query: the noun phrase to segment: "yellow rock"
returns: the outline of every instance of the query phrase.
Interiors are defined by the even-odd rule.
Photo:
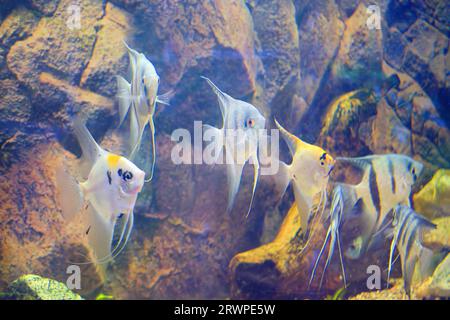
[[[435,174],[431,180],[421,191],[414,195],[413,200],[416,211],[431,219],[433,218],[450,215],[450,170],[440,169]]]

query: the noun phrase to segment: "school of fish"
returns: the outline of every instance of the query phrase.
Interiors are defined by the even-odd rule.
[[[320,289],[326,271],[337,250],[344,285],[346,286],[345,261],[358,259],[387,239],[391,239],[387,277],[389,278],[397,251],[401,262],[405,291],[410,295],[411,281],[416,265],[420,266],[422,275],[430,274],[432,257],[437,256],[431,249],[424,246],[421,241],[422,230],[436,227],[412,209],[410,202],[411,190],[423,171],[423,164],[407,156],[398,154],[372,155],[355,158],[333,157],[320,147],[306,142],[286,130],[275,118],[275,125],[288,147],[292,160],[289,165],[280,160],[276,180],[284,194],[290,184],[301,218],[299,234],[306,248],[315,229],[311,222],[316,214],[326,227],[323,243],[312,266],[309,287],[313,283],[323,255],[328,250],[319,285]],[[158,103],[168,105],[172,92],[158,96],[160,78],[154,66],[145,56],[124,43],[129,56],[131,81],[117,75],[117,97],[120,126],[128,117],[129,133],[127,140],[127,153],[123,156],[103,150],[89,132],[80,115],[73,122],[73,131],[82,150],[80,164],[76,172],[71,173],[63,166],[57,168],[58,199],[64,217],[71,220],[81,212],[86,212],[86,229],[81,231],[87,236],[94,258],[76,263],[89,263],[102,264],[112,261],[125,247],[130,238],[134,222],[133,211],[140,192],[146,182],[150,182],[154,176],[157,152],[155,146],[155,113]],[[225,212],[231,212],[240,186],[243,169],[246,163],[251,162],[254,173],[251,198],[245,216],[250,214],[260,173],[259,148],[261,133],[266,127],[266,119],[258,109],[250,103],[236,99],[221,90],[208,78],[202,77],[209,85],[217,97],[222,117],[222,124],[220,128],[204,125],[203,134],[215,151],[215,163],[221,163],[225,154],[228,189],[228,204]],[[361,171],[362,179],[356,184],[330,182],[330,175],[338,162],[352,166]],[[351,222],[358,225],[359,233],[348,243],[342,243],[341,232],[344,225]],[[151,149],[151,157],[144,161],[142,168],[138,168],[139,151],[145,148]],[[148,126],[151,139],[148,143],[143,139],[144,131]],[[313,213],[314,200],[318,194],[320,202]],[[330,186],[333,191],[330,203],[327,192]]]

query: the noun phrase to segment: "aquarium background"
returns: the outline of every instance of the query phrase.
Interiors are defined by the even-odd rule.
[[[267,127],[274,128],[274,117],[286,128],[306,141],[320,146],[334,156],[359,156],[371,154],[399,153],[411,156],[425,164],[424,178],[412,197],[414,208],[439,226],[424,239],[434,246],[450,246],[450,148],[449,63],[450,7],[448,1],[278,0],[274,1],[196,0],[191,1],[173,0],[150,1],[42,0],[12,1],[0,0],[0,291],[5,291],[13,280],[30,273],[66,283],[68,265],[88,253],[87,240],[76,222],[66,223],[55,200],[55,164],[63,162],[72,169],[80,152],[68,124],[79,111],[87,115],[89,129],[104,148],[117,152],[124,151],[117,109],[115,75],[127,75],[129,61],[123,41],[144,54],[153,63],[161,78],[160,92],[175,90],[170,106],[159,106],[155,119],[157,147],[156,175],[139,196],[135,211],[135,226],[127,249],[103,272],[92,265],[82,265],[81,290],[74,290],[85,298],[95,298],[100,292],[118,299],[325,298],[342,288],[339,265],[332,262],[322,289],[307,288],[311,259],[298,262],[294,270],[278,270],[270,255],[259,261],[250,260],[239,267],[229,265],[234,255],[272,242],[293,201],[292,195],[285,196],[280,204],[272,177],[263,176],[259,182],[252,212],[245,218],[252,185],[252,168],[246,168],[236,204],[231,214],[226,213],[226,173],[222,166],[174,165],[171,160],[171,133],[178,128],[193,130],[194,120],[220,127],[221,119],[216,96],[200,76],[211,78],[224,92],[255,105],[267,119]],[[386,250],[350,265],[348,298],[405,298],[398,262],[393,275],[397,280],[390,289],[368,292],[366,266],[375,263],[387,266]],[[370,25],[373,5],[380,11],[380,29]],[[386,79],[395,74],[400,81],[386,89]],[[341,109],[344,114],[340,122],[329,121]],[[282,144],[282,159],[289,161],[288,149]],[[79,22],[72,16],[80,12]]]

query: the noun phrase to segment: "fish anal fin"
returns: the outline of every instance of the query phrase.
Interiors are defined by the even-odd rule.
[[[228,194],[228,199],[227,212],[231,212],[237,193],[238,192],[244,166],[244,164],[235,163],[235,161],[230,161],[230,156],[232,160],[233,159],[230,153],[227,148],[225,148],[226,152],[227,160],[226,168],[227,167]]]
[[[111,219],[106,218],[96,211],[93,206],[89,206],[86,212],[87,218],[87,223],[90,227],[88,235],[88,241],[93,253],[94,261],[108,261],[108,258],[112,255],[111,248],[113,237],[115,222]]]

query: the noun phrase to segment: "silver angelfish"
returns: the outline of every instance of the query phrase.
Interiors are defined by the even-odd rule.
[[[130,83],[126,81],[123,77],[117,75],[117,83],[118,91],[116,96],[118,100],[119,108],[120,123],[121,125],[129,112],[130,126],[129,149],[129,160],[134,160],[140,148],[145,127],[149,125],[151,137],[152,159],[150,178],[145,182],[150,181],[153,176],[156,159],[155,134],[154,116],[156,107],[156,103],[159,103],[168,105],[173,92],[171,92],[161,95],[157,95],[160,79],[153,65],[144,55],[131,48],[124,42],[128,52],[132,78]]]
[[[250,213],[260,171],[260,166],[258,156],[258,147],[261,130],[265,128],[265,119],[261,113],[251,104],[234,98],[223,92],[208,78],[201,77],[207,81],[217,96],[222,116],[223,122],[222,128],[216,128],[208,125],[204,125],[205,141],[213,140],[211,145],[215,151],[215,157],[214,162],[218,159],[223,150],[225,150],[227,167],[228,189],[228,202],[227,211],[230,212],[234,203],[239,187],[243,169],[246,162],[250,160],[254,168],[254,176],[251,201],[246,216]]]

